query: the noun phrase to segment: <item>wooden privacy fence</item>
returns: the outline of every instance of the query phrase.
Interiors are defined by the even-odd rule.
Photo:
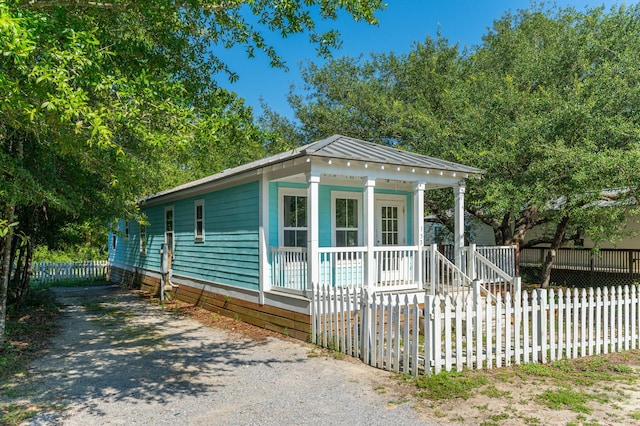
[[[503,300],[500,294],[496,300],[468,295],[465,301],[462,297],[385,294],[368,295],[366,289],[350,289],[323,287],[313,288],[312,338],[314,343],[360,358],[367,364],[387,370],[416,375],[420,373],[428,374],[454,370],[491,368],[530,362],[544,363],[555,360],[616,352],[640,348],[640,293],[637,285],[631,286],[561,291],[547,290],[526,291],[512,299],[508,294]]]
[[[32,265],[32,280],[37,283],[52,283],[64,281],[104,280],[106,277],[108,266],[108,261],[84,261],[82,262],[34,262]]]

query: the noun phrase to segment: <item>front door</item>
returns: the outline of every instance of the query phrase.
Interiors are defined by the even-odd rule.
[[[389,249],[376,249],[376,258],[378,274],[378,281],[382,283],[405,281],[407,277],[404,277],[408,259],[407,260],[403,252],[392,247],[395,246],[404,246],[407,244],[406,221],[406,201],[405,197],[395,196],[388,196],[376,199],[376,246],[385,247]]]

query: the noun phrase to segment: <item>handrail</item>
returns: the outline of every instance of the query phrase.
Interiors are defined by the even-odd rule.
[[[487,267],[502,278],[509,282],[512,282],[514,278],[508,274],[496,265],[483,255],[476,251],[473,255],[474,259],[478,260],[486,267]]]

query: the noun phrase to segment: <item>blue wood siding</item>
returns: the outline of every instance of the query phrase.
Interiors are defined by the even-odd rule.
[[[332,213],[331,208],[331,193],[334,191],[351,192],[363,194],[364,190],[362,186],[353,187],[325,185],[319,184],[319,247],[331,247],[331,217]],[[279,205],[278,188],[291,188],[306,189],[308,185],[299,183],[271,182],[269,185],[269,246],[274,247],[279,247]],[[375,194],[389,194],[402,195],[406,197],[407,215],[406,214],[407,244],[409,245],[413,244],[413,234],[412,230],[413,226],[413,217],[412,202],[413,196],[412,192],[406,191],[376,189]],[[364,215],[364,206],[362,206],[362,211]],[[359,201],[362,203],[362,196]],[[363,222],[359,225],[363,227]],[[362,216],[359,220],[363,221]]]
[[[140,261],[140,256],[139,249],[140,245],[139,232],[140,228],[138,223],[132,220],[128,221],[129,233],[128,238],[126,235],[127,222],[123,220],[118,220],[117,227],[117,231],[113,233],[109,233],[108,239],[109,249],[109,260],[118,263],[132,265],[138,265]],[[113,239],[114,235],[116,239],[116,249],[114,253],[113,249]]]
[[[164,220],[166,206],[174,206],[174,243],[175,249],[172,264],[173,274],[182,276],[239,287],[258,290],[259,286],[259,185],[257,181],[157,206],[142,208],[142,212],[146,215],[148,223],[146,227],[147,241],[147,255],[139,255],[139,225],[130,228],[130,236],[128,244],[119,244],[114,259],[119,262],[134,266],[139,266],[154,271],[160,271],[160,250],[164,240],[165,225]],[[204,199],[204,241],[196,241],[194,233],[195,226],[194,201]],[[133,229],[136,237],[132,238]]]

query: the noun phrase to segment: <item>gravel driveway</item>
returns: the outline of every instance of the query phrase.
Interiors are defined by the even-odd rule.
[[[64,305],[60,331],[47,355],[35,362],[25,384],[29,401],[40,404],[44,403],[55,409],[32,418],[27,424],[106,425],[154,425],[161,424],[184,425],[365,425],[426,424],[410,403],[390,403],[394,398],[383,386],[391,380],[389,374],[354,362],[324,356],[316,357],[312,346],[271,338],[261,343],[218,329],[205,327],[198,322],[171,314],[131,293],[114,286],[54,288],[57,301]]]

